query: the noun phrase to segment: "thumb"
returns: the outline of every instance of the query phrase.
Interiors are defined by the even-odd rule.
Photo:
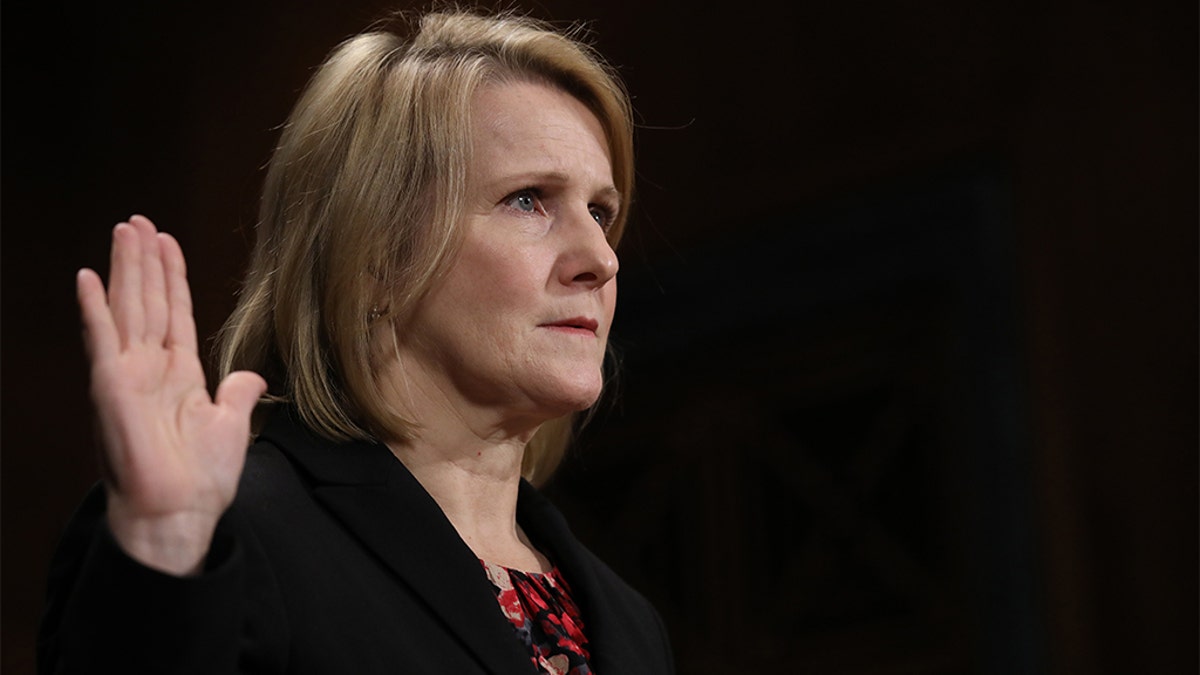
[[[218,386],[215,398],[215,403],[222,408],[226,408],[242,417],[248,419],[258,400],[267,391],[267,384],[261,376],[251,371],[237,371],[226,376]]]

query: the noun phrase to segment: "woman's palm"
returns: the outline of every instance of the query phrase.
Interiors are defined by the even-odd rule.
[[[234,497],[246,453],[250,413],[266,386],[261,377],[248,371],[231,374],[221,384],[214,399],[209,396],[196,346],[195,329],[183,255],[173,237],[158,233],[148,219],[136,216],[114,229],[110,283],[107,293],[95,272],[82,269],[78,279],[78,291],[92,373],[92,394],[100,419],[108,481],[110,526],[123,545],[124,526],[133,523],[183,523],[210,531]],[[180,533],[186,538],[196,534],[207,544],[205,533]]]

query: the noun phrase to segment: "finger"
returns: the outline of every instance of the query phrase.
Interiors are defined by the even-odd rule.
[[[169,234],[159,232],[157,239],[163,261],[169,315],[165,343],[167,347],[178,346],[193,353],[197,352],[197,340],[192,301],[186,274],[186,262],[178,242]]]
[[[168,330],[169,315],[162,257],[155,227],[149,219],[140,215],[133,215],[129,221],[138,233],[141,252],[142,290],[142,298],[145,324],[144,337],[147,343],[154,345],[162,345]]]
[[[76,279],[76,292],[82,319],[84,345],[89,358],[94,362],[116,353],[120,347],[120,341],[103,285],[98,274],[90,269],[80,269]]]
[[[216,392],[215,403],[249,422],[249,418],[258,400],[267,391],[267,385],[264,379],[256,373],[249,371],[236,371],[226,376],[219,385]]]
[[[121,223],[114,227],[108,300],[122,348],[133,342],[142,340],[144,326],[141,285],[140,243],[137,231],[128,223]]]

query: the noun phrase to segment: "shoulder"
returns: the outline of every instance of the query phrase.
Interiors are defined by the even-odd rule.
[[[244,494],[259,495],[278,495],[298,491],[307,492],[307,483],[295,465],[274,441],[259,438],[248,449],[239,489],[239,498]]]
[[[248,450],[236,497],[226,515],[226,520],[244,535],[251,535],[257,540],[274,539],[288,533],[300,536],[307,518],[318,518],[324,514],[316,498],[312,481],[284,449],[271,440],[257,439]]]

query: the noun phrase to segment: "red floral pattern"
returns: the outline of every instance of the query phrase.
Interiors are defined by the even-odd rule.
[[[556,567],[547,573],[528,573],[481,561],[495,592],[502,612],[514,627],[520,639],[529,650],[533,664],[545,675],[594,675],[588,663],[589,656],[588,646],[579,609],[570,596],[570,589]]]

